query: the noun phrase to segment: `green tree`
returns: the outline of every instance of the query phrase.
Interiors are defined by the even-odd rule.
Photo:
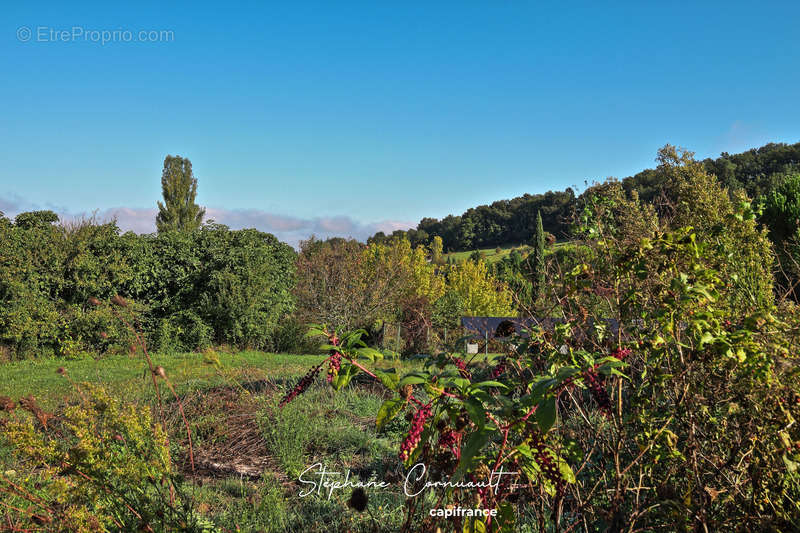
[[[433,264],[440,265],[444,263],[443,254],[443,242],[441,236],[434,236],[431,246],[431,261]]]
[[[469,255],[469,260],[476,263],[482,261],[483,261],[483,255],[479,250],[475,250]]]
[[[197,188],[197,181],[193,175],[191,161],[187,158],[169,155],[165,158],[161,181],[164,203],[158,202],[159,212],[156,219],[157,228],[159,233],[172,230],[188,232],[200,227],[206,210],[195,203]]]
[[[800,234],[800,174],[796,174],[786,178],[778,187],[762,198],[763,212],[761,219],[769,229],[770,235],[779,250],[786,241],[798,238]]]
[[[800,301],[800,243],[800,173],[786,177],[777,188],[761,198],[762,215],[761,220],[767,227],[775,247],[777,257],[780,264],[778,279],[781,284],[785,283],[788,290],[785,294],[793,296],[795,300]]]
[[[452,307],[462,312],[466,316],[513,316],[515,312],[512,295],[506,284],[499,281],[491,274],[484,260],[476,261],[466,261],[450,268],[447,278],[447,285],[443,296],[448,299],[457,299],[460,304]]]
[[[537,211],[537,217],[531,244],[533,248],[530,257],[532,278],[532,282],[534,286],[534,298],[541,296],[544,291],[545,283],[545,238],[541,215],[540,211]]]
[[[28,229],[49,226],[59,221],[59,218],[57,214],[50,210],[41,210],[39,211],[35,211],[20,213],[15,218],[15,224],[22,229]]]
[[[712,246],[716,263],[709,266],[718,270],[731,287],[727,297],[732,311],[743,313],[756,308],[765,308],[773,302],[773,279],[772,271],[774,253],[766,230],[761,230],[755,219],[755,211],[750,201],[742,191],[736,191],[732,194],[721,186],[715,177],[707,172],[702,164],[694,159],[692,152],[667,145],[659,150],[657,160],[659,164],[656,170],[667,185],[667,199],[670,204],[666,218],[671,229],[692,226],[699,240]]]

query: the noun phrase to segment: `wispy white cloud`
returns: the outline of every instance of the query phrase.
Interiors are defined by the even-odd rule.
[[[206,219],[229,226],[233,229],[253,228],[273,234],[279,239],[295,247],[302,241],[313,235],[319,238],[338,237],[354,238],[362,241],[379,231],[390,233],[398,229],[406,229],[416,226],[413,221],[386,220],[369,223],[362,223],[345,216],[302,218],[271,213],[256,209],[236,209],[206,208]],[[132,231],[140,234],[155,232],[156,208],[142,208],[120,207],[99,210],[93,213],[79,212],[70,212],[62,208],[42,207],[27,202],[20,198],[0,196],[0,210],[8,216],[14,216],[20,212],[36,209],[52,209],[58,212],[63,222],[94,216],[99,221],[115,220],[122,231]]]
[[[98,211],[95,215],[98,221],[106,222],[107,221],[116,220],[118,225],[123,232],[130,231],[140,234],[144,234],[151,233],[156,231],[155,224],[157,209],[153,208],[137,208],[119,207]],[[70,216],[60,212],[62,219]],[[86,213],[81,213],[76,216],[81,217],[86,216]]]
[[[206,218],[229,226],[234,229],[249,228],[255,228],[275,235],[280,239],[294,246],[298,245],[300,241],[308,238],[312,235],[322,238],[335,237],[345,237],[364,240],[378,231],[391,232],[397,229],[407,229],[415,226],[415,222],[387,220],[368,223],[362,223],[345,216],[302,218],[276,214],[254,209],[231,210],[211,208],[207,208]]]
[[[24,201],[20,198],[16,196],[12,195],[10,197],[4,197],[0,196],[0,212],[2,212],[8,216],[10,214],[15,214],[23,210]]]

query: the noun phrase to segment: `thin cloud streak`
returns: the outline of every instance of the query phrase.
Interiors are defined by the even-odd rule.
[[[233,209],[207,208],[205,220],[226,225],[233,229],[253,228],[273,234],[279,239],[297,248],[300,242],[314,235],[318,238],[340,237],[351,238],[363,241],[378,231],[389,233],[399,229],[405,230],[416,226],[415,222],[388,220],[366,223],[362,223],[345,216],[319,217],[307,219],[271,213],[256,209]],[[140,234],[156,232],[155,223],[157,208],[146,208],[116,207],[89,213],[82,212],[73,213],[60,209],[56,209],[63,223],[93,217],[99,222],[115,220],[123,232],[130,231]],[[11,217],[21,212],[43,208],[17,198],[5,198],[0,196],[0,211]]]

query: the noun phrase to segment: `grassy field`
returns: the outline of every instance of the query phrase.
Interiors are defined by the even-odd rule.
[[[482,255],[485,261],[489,264],[499,261],[510,254],[512,250],[517,250],[524,255],[530,251],[531,247],[525,244],[516,246],[507,246],[501,247],[499,251],[495,248],[487,248],[478,250]],[[575,245],[569,241],[563,242],[558,242],[546,247],[545,254],[562,253],[567,251]],[[445,254],[445,260],[451,258],[457,262],[465,261],[474,253],[474,249],[469,251],[453,252]]]
[[[3,376],[0,380],[0,396],[18,397],[31,394],[35,396],[43,408],[54,408],[72,393],[72,384],[56,371],[62,367],[73,381],[103,384],[110,392],[133,399],[150,399],[153,395],[152,384],[145,359],[141,356],[116,355],[95,359],[68,360],[53,358],[14,362],[1,365]],[[323,356],[275,354],[252,351],[244,351],[235,353],[215,352],[210,356],[198,353],[152,354],[153,364],[162,366],[178,391],[184,392],[195,388],[204,389],[239,381],[302,375],[308,367],[321,361]],[[215,357],[219,364],[214,364]]]
[[[477,250],[482,254],[484,260],[488,263],[494,263],[509,255],[512,250],[516,249],[524,254],[530,250],[530,246],[524,245],[512,246],[501,247],[499,253],[496,248],[489,248]],[[471,251],[452,252],[445,255],[445,259],[452,258],[454,261],[459,262],[467,260],[474,251],[470,250]]]
[[[219,352],[152,355],[154,364],[162,366],[179,395],[192,431],[195,469],[193,474],[186,463],[186,433],[177,408],[168,391],[163,391],[168,431],[175,450],[173,458],[186,474],[185,490],[191,493],[197,512],[221,531],[393,531],[399,529],[404,500],[401,489],[370,494],[369,513],[358,513],[345,505],[351,491],[343,489],[331,495],[299,497],[297,475],[316,462],[323,462],[329,468],[382,479],[398,468],[397,446],[408,426],[401,417],[378,434],[374,425],[375,415],[388,393],[381,386],[359,379],[337,394],[325,383],[324,368],[313,387],[279,410],[278,401],[308,369],[322,360],[324,356],[277,354],[248,351],[233,353]],[[72,383],[86,382],[103,386],[112,396],[142,405],[156,406],[152,382],[142,356],[118,356],[83,360],[44,359],[3,364],[0,393],[14,401],[32,394],[40,407],[57,415],[78,393]],[[0,443],[0,474],[30,480],[37,472],[19,460],[8,446]],[[408,369],[417,364],[396,362],[397,366]],[[385,361],[380,366],[396,365]]]

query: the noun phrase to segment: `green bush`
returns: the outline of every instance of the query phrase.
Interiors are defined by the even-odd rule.
[[[472,506],[500,509],[499,518],[471,524],[475,530],[508,531],[591,530],[740,531],[796,531],[800,523],[800,432],[795,422],[800,415],[796,355],[788,353],[798,342],[797,310],[755,306],[729,278],[730,270],[720,272],[720,239],[697,234],[693,228],[655,229],[632,248],[633,231],[613,215],[614,203],[595,202],[584,213],[582,231],[591,259],[550,282],[564,324],[532,329],[529,337],[511,340],[503,357],[473,358],[452,352],[421,358],[424,367],[401,375],[372,365],[381,355],[363,346],[359,332],[333,334],[324,327],[311,327],[315,333],[328,336],[334,348],[326,363],[334,370],[333,388],[342,391],[354,376],[365,379],[363,365],[372,366],[370,377],[393,392],[375,416],[379,428],[402,417],[412,422],[399,447],[399,459],[407,465],[430,464],[433,480],[485,478],[500,468],[519,473],[516,490],[510,483],[479,493],[452,488],[441,492],[442,505]],[[287,417],[302,392],[314,383],[306,378],[282,401]],[[732,234],[760,235],[748,222]],[[422,529],[433,530],[446,524],[426,517]],[[615,317],[621,329],[615,332],[600,318]],[[408,523],[418,517],[416,507],[406,506]],[[743,273],[753,266],[744,261],[735,265]]]
[[[156,350],[164,352],[181,352],[200,351],[211,346],[213,331],[194,311],[185,309],[159,321],[159,325],[152,336],[152,345]]]
[[[800,280],[800,174],[794,174],[784,178],[775,189],[760,199],[762,211],[760,219],[768,228],[780,261],[781,271],[780,281],[788,288],[787,293],[794,296],[795,301],[800,301],[800,290],[798,290],[798,280]]]
[[[183,495],[179,478],[171,463],[168,440],[161,427],[152,421],[149,407],[142,408],[125,404],[100,388],[78,386],[81,403],[67,407],[62,417],[57,418],[38,407],[32,397],[20,401],[21,407],[3,417],[1,438],[6,445],[13,447],[13,453],[32,470],[32,474],[12,485],[6,477],[0,478],[0,487],[9,498],[6,519],[10,525],[13,519],[20,529],[27,530],[45,525],[49,531],[207,531],[192,509],[191,500]]]
[[[241,347],[268,348],[274,341],[274,333],[283,318],[293,312],[294,250],[271,235],[253,230],[230,231],[226,226],[210,224],[195,232],[166,232],[156,235],[121,234],[114,223],[98,224],[91,219],[68,225],[53,225],[57,218],[51,211],[19,214],[16,225],[0,217],[0,348],[16,358],[44,355],[69,355],[84,351],[121,352],[131,346],[131,329],[118,322],[109,308],[87,306],[89,298],[105,302],[118,294],[135,303],[136,317],[129,320],[156,348],[168,350],[193,350],[217,342]]]
[[[289,317],[284,320],[273,330],[269,350],[278,353],[305,354],[315,354],[321,352],[321,341],[306,336],[307,328],[305,324],[300,321],[295,317]]]
[[[690,226],[695,230],[698,239],[708,244],[714,267],[730,285],[730,290],[726,291],[726,301],[729,311],[744,314],[769,307],[774,301],[772,268],[774,261],[774,252],[766,230],[761,229],[756,220],[756,212],[749,199],[741,190],[731,195],[722,187],[714,176],[707,173],[700,162],[694,161],[692,153],[668,145],[659,151],[659,165],[656,172],[664,176],[671,202],[668,223],[671,229]]]

